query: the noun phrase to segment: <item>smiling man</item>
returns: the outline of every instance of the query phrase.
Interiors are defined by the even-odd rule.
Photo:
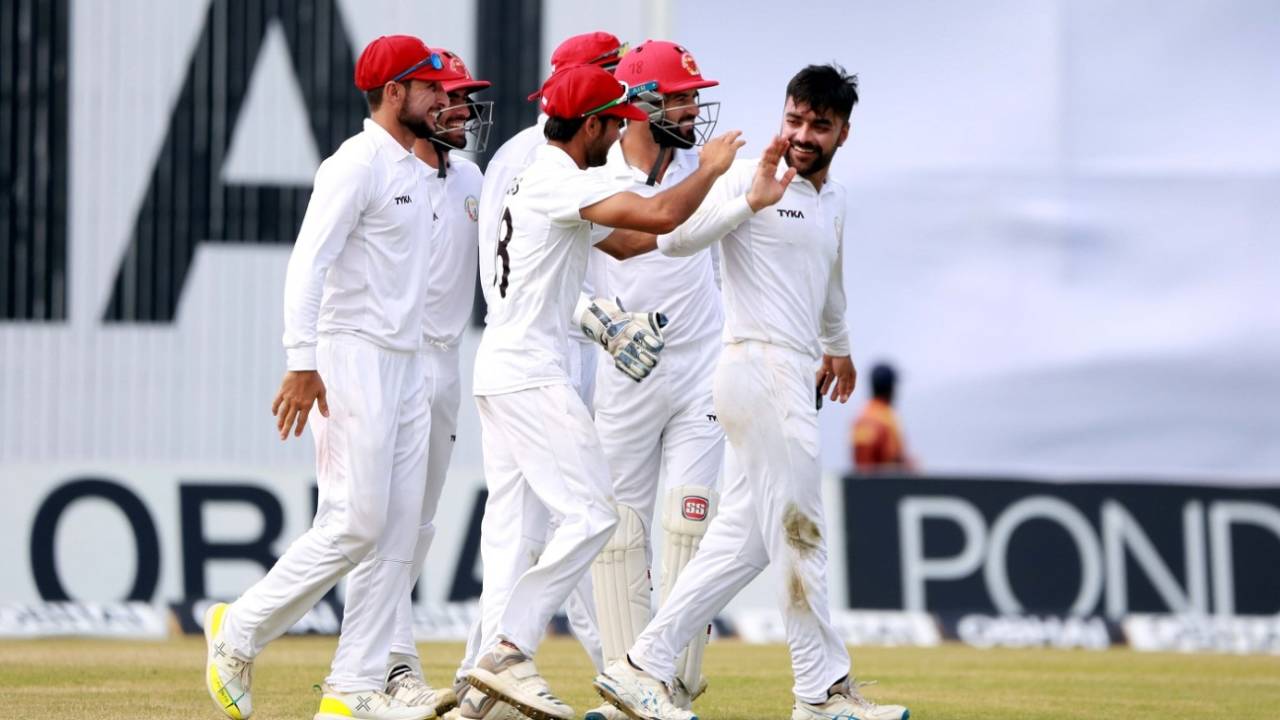
[[[759,163],[740,161],[720,179],[697,213],[674,233],[658,239],[665,255],[689,256],[720,240],[725,308],[724,345],[714,379],[715,410],[729,444],[721,506],[691,562],[685,568],[657,614],[622,659],[611,664],[595,683],[602,695],[633,718],[688,719],[658,701],[676,680],[678,654],[744,586],[773,561],[782,572],[778,601],[783,612],[795,679],[792,719],[907,720],[907,709],[896,705],[877,705],[863,698],[850,674],[850,656],[830,620],[815,383],[819,394],[846,403],[856,384],[846,325],[842,265],[846,199],[844,187],[828,176],[830,161],[848,136],[850,111],[857,100],[856,79],[835,65],[807,66],[788,83],[781,131]],[[780,172],[780,158],[789,168]]]

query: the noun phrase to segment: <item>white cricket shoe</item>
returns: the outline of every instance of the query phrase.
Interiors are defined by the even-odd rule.
[[[459,678],[455,683],[454,690],[459,701],[458,706],[444,715],[444,720],[528,720],[524,715],[508,704],[487,695],[478,689],[469,685],[464,678]]]
[[[598,707],[588,711],[584,716],[584,720],[628,720],[629,716],[622,711],[611,704],[606,702]]]
[[[427,720],[434,717],[427,708],[411,707],[380,690],[374,690],[343,693],[324,686],[319,708],[312,720]]]
[[[671,688],[671,693],[673,704],[680,708],[691,711],[693,702],[706,692],[708,685],[708,681],[704,678],[700,678],[699,687],[693,692],[690,691],[681,679],[677,676]]]
[[[697,715],[688,710],[676,706],[666,685],[632,666],[628,659],[624,658],[610,664],[595,680],[594,687],[604,699],[634,720],[697,720]]]
[[[205,677],[207,689],[215,704],[232,720],[246,720],[252,715],[251,686],[253,661],[236,658],[222,638],[222,624],[229,605],[225,603],[215,603],[205,611],[203,627],[207,645],[207,659]]]
[[[851,678],[847,677],[829,688],[827,701],[818,705],[806,703],[797,699],[791,715],[792,720],[909,720],[909,711],[906,707],[898,705],[878,705],[868,700],[858,691],[858,687],[868,683],[855,683]]]
[[[466,679],[469,684],[491,698],[506,703],[533,720],[569,720],[574,717],[573,709],[553,694],[544,678],[538,672],[532,660],[513,647],[501,643],[491,651],[482,655],[476,666],[467,672]],[[467,712],[464,708],[464,717],[470,717]]]
[[[407,665],[398,665],[389,671],[385,689],[386,693],[410,707],[419,708],[429,711],[428,718],[440,716],[457,705],[457,698],[454,691],[446,688],[436,689],[427,684],[423,678]]]

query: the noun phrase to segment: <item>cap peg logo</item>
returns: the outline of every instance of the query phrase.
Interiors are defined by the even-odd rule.
[[[687,52],[684,52],[681,57],[681,66],[691,75],[699,75],[699,68],[691,53]]]

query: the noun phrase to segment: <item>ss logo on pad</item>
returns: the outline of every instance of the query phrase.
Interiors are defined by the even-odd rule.
[[[686,519],[694,521],[701,521],[706,519],[708,508],[708,499],[698,496],[685,496],[683,500],[682,516]]]

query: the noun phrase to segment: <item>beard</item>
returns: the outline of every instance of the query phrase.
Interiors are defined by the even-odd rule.
[[[797,170],[797,174],[803,177],[807,177],[823,170],[829,165],[834,155],[834,147],[829,153],[820,146],[815,144],[797,144],[788,149],[784,156],[785,161],[789,167],[793,167]],[[814,151],[814,153],[798,161],[793,154],[797,147]]]
[[[468,144],[468,140],[467,133],[460,129],[458,130],[441,133],[433,133],[431,138],[433,142],[444,146],[448,149],[465,149]]]
[[[418,139],[429,139],[434,135],[434,131],[426,119],[420,117],[416,117],[408,113],[405,107],[401,106],[397,118],[398,122],[409,129]]]
[[[607,162],[609,149],[611,144],[602,139],[596,144],[589,145],[586,149],[586,162],[588,167],[599,167],[604,166]]]
[[[692,126],[686,128],[674,123],[658,123],[650,122],[649,126],[650,132],[656,144],[662,147],[668,147],[680,149],[688,149],[694,147],[696,143],[694,130]]]

